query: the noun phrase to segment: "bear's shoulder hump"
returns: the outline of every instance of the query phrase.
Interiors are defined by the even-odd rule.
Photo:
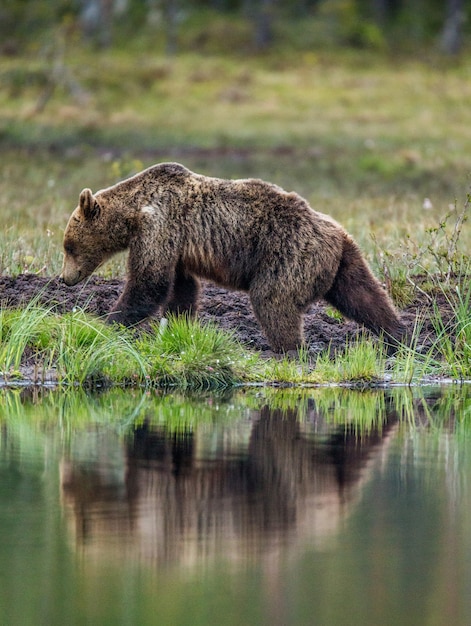
[[[148,172],[157,177],[162,178],[172,178],[186,176],[190,175],[192,173],[186,167],[178,163],[174,162],[166,162],[164,163],[157,164],[149,168]]]

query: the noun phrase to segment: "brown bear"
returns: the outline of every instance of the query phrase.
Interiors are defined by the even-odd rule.
[[[160,307],[162,312],[195,314],[197,307],[199,278],[208,279],[226,288],[247,291],[257,318],[275,352],[291,352],[302,345],[302,316],[313,301],[323,298],[346,316],[365,326],[378,335],[383,334],[394,342],[401,339],[403,328],[392,302],[369,268],[357,245],[345,230],[328,216],[313,210],[305,199],[294,193],[258,179],[226,180],[199,175],[176,163],[162,163],[151,167],[132,177],[94,194],[87,188],[81,192],[78,206],[71,215],[64,234],[64,257],[62,277],[66,285],[73,285],[85,279],[115,253],[129,249],[127,280],[124,291],[109,314],[108,320],[126,325],[133,325],[156,313]]]

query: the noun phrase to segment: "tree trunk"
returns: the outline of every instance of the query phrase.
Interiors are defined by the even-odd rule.
[[[274,8],[276,0],[259,0],[251,3],[253,10],[253,16],[255,28],[254,39],[255,48],[260,51],[268,48],[273,40],[273,26]]]
[[[92,38],[96,38],[100,46],[107,47],[111,44],[112,32],[113,0],[84,0],[80,17],[83,32],[86,37]]]
[[[164,0],[163,5],[166,34],[166,54],[169,56],[176,54],[178,45],[177,31],[178,13],[178,0]]]
[[[447,15],[441,37],[441,46],[444,52],[451,55],[460,53],[462,44],[462,26],[465,19],[464,8],[464,4],[463,0],[447,0]]]

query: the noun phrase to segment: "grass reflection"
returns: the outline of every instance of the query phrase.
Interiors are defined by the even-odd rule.
[[[263,406],[285,413],[296,411],[298,422],[311,421],[310,415],[314,412],[330,425],[352,424],[360,435],[374,428],[379,428],[392,410],[400,421],[416,427],[420,426],[450,428],[457,424],[466,429],[471,423],[471,387],[467,385],[444,385],[417,388],[406,387],[353,389],[340,387],[298,388],[279,389],[271,387],[228,389],[220,393],[170,392],[159,389],[126,389],[115,387],[91,393],[81,388],[54,390],[42,387],[0,388],[0,423],[11,427],[17,424],[45,429],[58,427],[64,431],[76,431],[96,424],[113,428],[122,433],[139,426],[145,421],[156,426],[162,426],[171,431],[196,427],[203,424],[227,423],[245,416]]]

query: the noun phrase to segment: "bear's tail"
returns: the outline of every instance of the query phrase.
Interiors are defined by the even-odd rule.
[[[344,237],[343,252],[338,270],[331,288],[324,296],[325,300],[339,310],[343,315],[363,325],[377,335],[383,335],[390,345],[396,347],[405,338],[406,332],[392,301],[383,287],[372,273],[361,252],[357,245],[347,233]]]

